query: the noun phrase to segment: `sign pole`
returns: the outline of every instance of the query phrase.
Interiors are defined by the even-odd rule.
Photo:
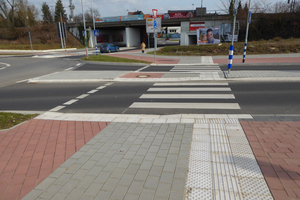
[[[154,21],[153,23],[154,33],[154,63],[156,63],[156,53],[157,39],[156,41],[157,37],[156,35],[157,21],[156,23],[157,14],[158,10],[156,9],[152,9]]]
[[[150,48],[150,34],[148,32],[147,36],[148,34],[148,48]]]
[[[31,34],[29,30],[28,32],[30,41],[31,49],[32,52],[33,50],[31,37]]]
[[[62,23],[58,22],[58,27],[59,29],[61,42],[62,48],[63,50],[63,44],[62,35],[61,24]]]
[[[252,12],[250,10],[251,6],[250,8],[251,0],[249,0],[249,7],[248,11],[247,26],[246,30],[245,43],[244,49],[243,62],[242,60],[243,64],[245,61],[247,46],[248,35],[249,25],[251,22],[251,16]]]
[[[233,22],[232,31],[232,38],[229,52],[229,56],[228,69],[228,74],[229,74],[232,67],[232,63],[234,48],[234,38],[235,26],[236,20],[237,8],[237,4],[238,0],[235,0],[234,18]]]
[[[154,63],[156,63],[156,29],[154,29]]]

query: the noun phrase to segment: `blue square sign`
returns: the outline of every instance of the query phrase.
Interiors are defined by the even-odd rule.
[[[99,30],[94,30],[94,36],[99,36]]]
[[[153,22],[153,28],[155,28],[156,30],[157,26],[157,21],[155,19]]]

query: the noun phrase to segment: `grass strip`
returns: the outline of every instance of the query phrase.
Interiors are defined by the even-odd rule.
[[[0,130],[3,129],[8,129],[14,126],[23,122],[31,119],[37,116],[37,114],[29,114],[25,115],[16,113],[12,113],[0,112]]]
[[[109,56],[101,55],[90,55],[88,59],[85,58],[87,57],[83,57],[80,59],[86,61],[90,61],[107,62],[114,62],[131,63],[142,63],[151,64],[151,62],[144,61],[142,60],[138,60],[123,58]]]
[[[229,55],[229,49],[230,43],[223,43],[221,44],[199,45],[200,46],[195,45],[183,46],[169,46],[162,48],[156,52],[157,55],[174,56],[210,56]],[[283,39],[279,38],[274,38],[274,40],[268,40],[254,41],[248,42],[247,50],[247,54],[271,54],[292,53],[300,53],[300,39],[298,38]],[[234,55],[243,55],[244,49],[244,42],[235,42],[234,45]],[[150,52],[147,54],[154,54],[154,52]]]

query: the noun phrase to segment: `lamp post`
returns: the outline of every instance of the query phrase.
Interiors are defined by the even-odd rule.
[[[86,55],[87,60],[88,58],[88,54],[87,39],[87,34],[86,29],[85,18],[84,14],[83,1],[81,0],[82,10],[83,19],[84,25],[84,30],[85,36],[84,34],[85,40],[84,38],[85,42],[84,40],[85,43]]]

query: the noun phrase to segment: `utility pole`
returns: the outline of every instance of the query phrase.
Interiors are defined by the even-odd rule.
[[[84,38],[85,42],[84,40],[85,43],[86,55],[87,60],[88,58],[88,54],[87,39],[87,34],[86,29],[85,18],[84,14],[83,1],[81,0],[82,10],[83,20],[84,24],[84,28],[85,36],[84,34],[85,40]]]
[[[92,6],[92,14],[93,22],[94,32],[95,42],[96,54],[97,56],[97,37],[95,35],[95,19],[93,9],[93,5]],[[92,0],[92,5],[93,3],[93,1],[94,0]]]

